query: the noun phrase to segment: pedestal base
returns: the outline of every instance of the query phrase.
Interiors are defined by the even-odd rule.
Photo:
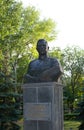
[[[45,83],[38,83],[24,84],[23,87],[23,93],[24,109],[24,130],[63,130],[63,105],[62,101],[63,95],[63,87],[62,85],[55,82],[49,82]]]

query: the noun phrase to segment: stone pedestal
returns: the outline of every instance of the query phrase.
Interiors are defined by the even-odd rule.
[[[62,85],[55,82],[49,82],[45,83],[38,83],[24,84],[23,87],[23,93],[24,113],[24,130],[63,130],[63,105],[62,101],[63,95],[63,87]]]

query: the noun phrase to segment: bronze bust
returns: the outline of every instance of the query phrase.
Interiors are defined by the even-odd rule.
[[[36,50],[37,48],[37,50],[39,54],[39,55],[38,59],[36,59],[30,62],[30,64],[29,64],[27,73],[24,77],[24,83],[29,83],[44,82],[58,82],[59,79],[63,72],[60,64],[56,58],[54,58],[48,57],[47,53],[49,48],[48,45],[47,41],[43,39],[39,39],[41,40],[38,40]]]

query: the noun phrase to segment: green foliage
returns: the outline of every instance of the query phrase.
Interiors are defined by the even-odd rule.
[[[61,61],[62,63],[62,50],[61,49],[57,47],[58,48],[54,47],[56,48],[52,48],[52,50],[50,50],[49,54],[51,57],[55,57]]]
[[[17,129],[13,129],[16,127],[16,128],[18,127],[18,130],[20,130],[19,129],[20,127],[18,126],[17,125],[15,122],[17,122],[20,118],[21,120],[22,111],[21,106],[22,108],[21,103],[21,94],[17,93],[16,90],[16,83],[15,85],[14,80],[11,74],[11,76],[9,75],[5,75],[4,73],[0,73],[0,129],[3,130],[7,130],[9,129],[14,130],[12,129],[16,130],[17,130]]]
[[[70,121],[75,120],[76,121],[79,114],[80,113],[70,113],[68,114],[64,114],[64,120],[68,120],[66,121],[70,120],[68,121],[72,120]]]
[[[67,108],[67,112],[72,113],[70,112],[76,111],[78,102],[81,101],[81,98],[83,94],[81,91],[81,90],[83,87],[84,75],[83,77],[84,73],[84,50],[83,50],[78,47],[74,46],[72,47],[67,47],[63,50],[62,50],[59,48],[54,48],[50,51],[49,55],[53,57],[55,57],[60,60],[62,66],[64,71],[64,73],[62,77],[62,81],[65,87],[64,88],[64,110],[66,111]]]
[[[75,105],[75,101],[77,100],[77,104],[81,97],[81,91],[80,91],[83,86],[82,82],[83,82],[84,66],[84,51],[81,49],[77,47],[66,47],[68,48],[64,49],[63,54],[63,58],[64,74],[64,84],[67,86],[63,89],[65,89],[64,92],[64,94],[66,98],[69,109],[70,107],[71,113],[74,109]]]
[[[76,121],[65,121],[64,124],[64,130],[70,130],[70,129],[74,130],[78,130],[78,126],[80,125],[80,122]]]
[[[2,1],[2,0],[0,2],[0,37],[4,40],[5,37],[11,34],[15,34],[16,33],[20,23],[21,7],[22,9],[21,4],[22,3],[18,3],[13,0],[7,0],[9,1],[6,0]]]

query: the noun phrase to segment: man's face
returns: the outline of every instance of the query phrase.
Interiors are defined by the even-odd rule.
[[[44,41],[40,41],[42,42],[39,42],[37,46],[37,51],[40,52],[38,53],[43,55],[47,53],[48,49],[48,44]]]

